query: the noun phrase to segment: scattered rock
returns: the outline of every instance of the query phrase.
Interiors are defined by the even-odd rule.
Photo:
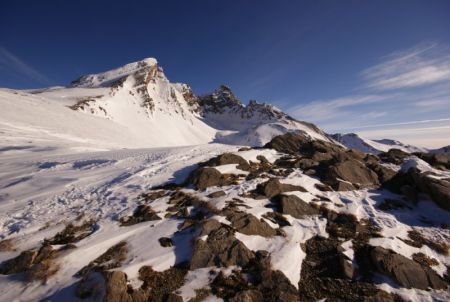
[[[173,243],[171,239],[167,237],[161,237],[160,239],[159,237],[159,242],[162,247],[172,247],[173,245]]]
[[[306,257],[302,263],[301,278],[298,285],[300,301],[319,301],[323,299],[331,301],[387,301],[392,302],[397,301],[395,297],[379,289],[373,283],[351,280],[355,279],[356,271],[351,267],[348,260],[344,261],[345,255],[341,254],[339,250],[340,241],[336,238],[324,238],[317,236],[308,240],[305,245]]]
[[[147,301],[161,302],[170,301],[179,301],[179,298],[173,292],[175,291],[183,285],[185,280],[184,279],[187,272],[188,271],[184,264],[180,264],[161,272],[154,271],[151,267],[147,266],[140,268],[139,273],[139,279],[143,281],[143,286],[142,284],[141,289],[147,292]]]
[[[151,207],[147,205],[139,205],[135,210],[132,216],[130,216],[124,217],[120,219],[121,226],[130,226],[139,223],[147,221],[150,221],[161,220],[161,219]]]
[[[388,276],[392,278],[402,286],[409,288],[416,288],[424,290],[428,289],[430,287],[434,289],[443,289],[447,287],[446,282],[430,268],[421,266],[420,264],[390,250],[385,249],[381,247],[375,247],[370,250],[370,258],[376,270],[380,273]]]
[[[234,265],[244,266],[254,257],[254,253],[248,249],[245,245],[234,237],[233,230],[228,226],[214,222],[210,222],[203,225],[200,236],[208,235],[205,241],[199,238],[195,240],[190,268],[194,269],[212,266],[222,267],[226,267]]]

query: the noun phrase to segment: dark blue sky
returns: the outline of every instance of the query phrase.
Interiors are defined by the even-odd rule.
[[[189,83],[197,94],[210,91],[223,83],[229,85],[242,100],[254,99],[271,102],[284,109],[293,111],[318,100],[330,100],[356,94],[367,94],[367,77],[362,76],[362,72],[386,60],[386,56],[435,43],[442,49],[450,44],[450,1],[415,1],[411,0],[385,1],[196,1],[17,1],[1,1],[0,8],[0,87],[27,88],[66,84],[83,74],[99,72],[147,57],[157,58],[170,80]]]

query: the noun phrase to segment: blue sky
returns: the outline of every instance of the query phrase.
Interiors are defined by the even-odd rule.
[[[263,1],[180,1],[18,1],[0,2],[0,87],[31,88],[54,85],[64,85],[83,74],[99,72],[147,57],[156,57],[171,81],[180,81],[190,84],[196,93],[204,93],[212,90],[222,83],[230,86],[243,101],[254,99],[270,102],[298,118],[316,123],[329,132],[356,132],[370,138],[395,138],[423,146],[438,146],[450,144],[450,1]]]

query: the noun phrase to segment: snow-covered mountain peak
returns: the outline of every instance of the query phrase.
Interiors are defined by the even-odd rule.
[[[426,148],[422,148],[406,144],[396,140],[388,139],[371,140],[369,139],[363,138],[358,135],[354,133],[350,133],[344,134],[339,133],[332,135],[332,138],[349,148],[356,149],[366,153],[378,154],[382,152],[386,152],[392,149],[398,149],[408,153],[421,152],[427,152]]]
[[[95,74],[85,75],[73,81],[71,84],[72,87],[78,87],[91,88],[95,87],[108,86],[113,84],[117,81],[126,78],[131,75],[146,75],[145,79],[148,80],[151,76],[155,76],[158,70],[158,64],[156,58],[148,58],[135,62],[130,63],[120,67],[107,71]],[[161,69],[159,71],[163,72]]]

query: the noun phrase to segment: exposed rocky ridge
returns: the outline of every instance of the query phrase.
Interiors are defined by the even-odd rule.
[[[419,152],[427,152],[427,148],[422,148],[407,144],[403,143],[399,141],[388,139],[384,139],[374,140],[363,138],[358,135],[354,133],[350,133],[344,134],[338,133],[332,135],[333,139],[334,139],[350,149],[356,149],[363,152],[367,153],[376,154],[389,151],[391,149],[398,149],[408,153]]]

